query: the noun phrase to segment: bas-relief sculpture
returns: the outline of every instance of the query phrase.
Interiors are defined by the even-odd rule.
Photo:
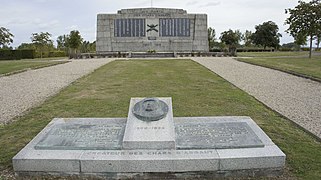
[[[141,101],[135,104],[133,109],[132,110],[133,114],[139,119],[145,121],[156,121],[162,119],[167,115],[168,111],[168,105],[164,102],[160,100],[157,98],[146,98]]]

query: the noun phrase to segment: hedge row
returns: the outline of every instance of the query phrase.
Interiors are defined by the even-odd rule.
[[[236,52],[274,52],[274,49],[254,49],[256,48],[250,49],[244,49],[240,48],[236,50],[238,51]]]
[[[65,51],[49,51],[51,52],[46,51],[45,53],[44,51],[42,56],[43,58],[54,57],[66,57],[67,55]],[[36,58],[40,58],[41,56],[40,52],[36,52],[35,58],[36,56]]]
[[[14,60],[27,59],[31,59],[35,58],[35,50],[0,50],[0,60]]]
[[[246,48],[237,48],[237,52],[273,52],[274,50],[275,49],[270,49],[252,48],[254,49]],[[210,52],[223,52],[222,50],[218,49],[211,49]]]

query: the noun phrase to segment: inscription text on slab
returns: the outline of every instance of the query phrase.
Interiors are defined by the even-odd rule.
[[[37,149],[49,149],[53,150],[57,149],[72,150],[85,150],[89,149],[94,150],[116,149],[120,149],[124,130],[124,126],[116,124],[103,124],[95,125],[73,124],[60,124],[52,128],[49,132],[35,147]]]
[[[258,147],[262,147],[264,146],[262,142],[248,125],[244,122],[230,122],[228,123],[190,123],[178,124],[175,126],[176,132],[176,141],[178,149],[214,149],[235,148]]]

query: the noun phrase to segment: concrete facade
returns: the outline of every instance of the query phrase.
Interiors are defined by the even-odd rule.
[[[164,52],[208,52],[209,50],[208,45],[207,14],[188,14],[185,10],[181,9],[151,8],[140,8],[136,9],[122,9],[116,14],[97,14],[97,33],[96,48],[97,54],[102,54],[108,52],[145,52],[149,51]]]

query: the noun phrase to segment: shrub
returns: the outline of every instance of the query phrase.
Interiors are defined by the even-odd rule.
[[[211,49],[210,52],[221,52],[221,49]]]
[[[307,47],[302,47],[301,50],[304,51],[309,51],[311,49]]]
[[[65,51],[53,51],[49,52],[49,55],[47,56],[52,57],[66,57],[67,55]]]
[[[283,47],[278,50],[280,51],[293,51],[293,49],[291,48],[287,48]]]
[[[22,55],[22,59],[34,59],[35,57],[35,50],[30,50],[32,49],[28,50],[20,50]]]

